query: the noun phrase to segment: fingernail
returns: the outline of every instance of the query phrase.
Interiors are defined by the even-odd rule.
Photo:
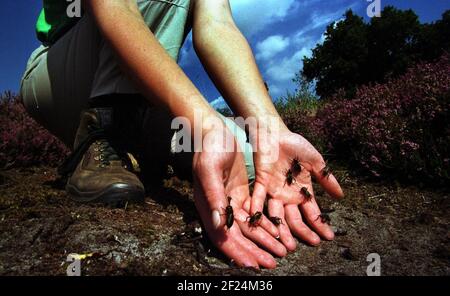
[[[219,228],[220,224],[221,224],[221,220],[219,211],[215,210],[212,213],[212,218],[213,226],[215,229]]]

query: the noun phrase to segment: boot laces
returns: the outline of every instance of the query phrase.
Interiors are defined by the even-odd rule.
[[[96,160],[99,160],[101,164],[100,165],[101,167],[105,167],[110,165],[112,161],[122,161],[122,159],[119,155],[119,154],[111,145],[108,140],[104,139],[100,139],[96,141],[97,146],[96,151],[101,152]]]

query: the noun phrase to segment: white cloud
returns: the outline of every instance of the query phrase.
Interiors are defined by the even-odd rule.
[[[238,26],[246,37],[248,38],[255,35],[269,25],[277,21],[281,21],[298,7],[298,2],[295,0],[263,0],[265,1],[257,0],[230,0],[234,18]],[[179,64],[183,67],[188,67],[191,63],[192,57],[195,53],[191,46],[183,46],[181,57]],[[192,44],[192,31],[188,36],[186,42],[187,45]],[[189,47],[189,51],[185,49]]]
[[[256,57],[258,59],[267,60],[273,57],[279,53],[283,51],[288,47],[290,43],[290,39],[288,37],[284,37],[281,35],[273,35],[260,42],[256,45],[257,52]]]
[[[245,36],[251,41],[260,40],[255,46],[256,59],[265,79],[269,83],[270,91],[274,98],[281,95],[285,95],[287,90],[292,91],[296,88],[291,80],[303,66],[302,60],[304,56],[310,57],[312,48],[325,40],[324,30],[327,25],[341,18],[344,12],[349,8],[354,9],[361,4],[360,0],[338,0],[343,4],[336,7],[322,5],[323,1],[319,0],[230,0],[234,19]],[[198,67],[198,61],[192,46],[192,35],[187,38],[187,44],[190,48],[184,47],[179,65],[187,68]],[[298,28],[283,26],[275,30],[276,23],[281,22],[286,19],[292,20],[294,14],[301,22],[302,26]],[[222,96],[210,103],[216,108],[224,108],[226,104]],[[201,76],[192,77],[197,82],[208,78]],[[270,25],[274,26],[273,30]]]
[[[292,12],[296,2],[295,0],[230,0],[234,18],[237,24],[246,36],[252,36],[270,24],[282,20],[287,16],[289,12]]]
[[[324,30],[326,26],[334,22],[340,22],[345,8],[341,10],[325,14],[319,14],[315,13],[311,15],[309,22],[298,31],[289,36],[281,36],[281,40],[289,40],[289,46],[282,50],[288,54],[280,54],[276,56],[268,63],[259,63],[261,68],[269,84],[271,95],[275,98],[286,94],[286,91],[294,91],[295,85],[291,82],[295,76],[303,67],[303,57],[311,57],[313,48],[318,44],[322,44],[325,40],[325,31],[319,36],[317,30]],[[315,3],[317,0],[311,0],[310,3]]]
[[[271,81],[278,82],[286,82],[290,81],[294,78],[296,73],[301,69],[302,64],[302,60],[304,56],[311,57],[311,52],[310,47],[303,47],[302,49],[296,52],[290,57],[285,57],[280,61],[271,64],[268,68],[266,72]]]
[[[279,59],[274,59],[268,64],[262,66],[265,68],[264,75],[269,84],[271,94],[274,99],[279,97],[285,95],[287,91],[294,91],[295,85],[292,81],[295,76],[303,67],[303,57],[311,57],[312,53],[312,48],[314,48],[315,44],[321,42],[321,36],[316,39],[309,36],[304,36],[303,38],[302,47],[298,50],[288,55],[281,56]]]
[[[337,26],[340,22],[344,22],[345,20],[345,18],[341,18],[339,19],[335,21],[334,20],[334,24],[333,28],[336,28]]]
[[[294,42],[298,44],[302,44],[305,40],[303,39],[308,38],[309,38],[310,34],[315,30],[320,28],[324,28],[342,16],[342,11],[337,11],[339,12],[335,12],[321,15],[315,14],[312,15],[309,24],[305,26],[299,31],[295,34],[294,38]]]
[[[326,33],[324,30],[324,32],[321,36],[319,43],[322,44],[325,42],[326,38],[326,34],[324,33]]]

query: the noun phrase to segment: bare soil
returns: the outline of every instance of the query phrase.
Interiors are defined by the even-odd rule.
[[[190,184],[174,178],[165,181],[165,186],[160,192],[150,195],[144,204],[129,204],[121,208],[110,208],[98,205],[79,205],[68,199],[62,185],[58,183],[54,168],[37,168],[0,171],[0,275],[65,275],[68,264],[66,260],[68,253],[93,254],[82,262],[82,275],[358,275],[366,275],[368,253],[378,253],[381,257],[381,275],[450,275],[450,263],[449,194],[444,191],[432,191],[392,184],[374,183],[350,177],[344,173],[339,177],[347,197],[338,203],[327,198],[318,188],[316,192],[322,208],[330,213],[331,223],[339,235],[333,242],[324,242],[318,247],[311,247],[300,243],[296,251],[281,259],[277,259],[278,267],[274,270],[256,271],[236,268],[213,247],[200,227],[199,221],[192,199],[192,190]]]

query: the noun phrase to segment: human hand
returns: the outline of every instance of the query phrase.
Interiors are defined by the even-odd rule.
[[[274,238],[278,236],[278,229],[265,218],[261,220],[260,226],[253,226],[248,223],[247,219],[249,215],[247,211],[243,210],[243,202],[250,198],[248,183],[243,154],[237,151],[237,145],[232,135],[223,124],[205,132],[203,136],[203,151],[195,153],[193,161],[194,181],[194,193],[195,203],[209,237],[216,247],[240,266],[255,267],[275,268],[276,263],[270,252],[280,257],[285,256],[287,252],[286,248],[279,241]],[[234,217],[229,219],[225,213],[228,205],[232,207]],[[230,139],[232,149],[227,151],[223,139]],[[232,198],[228,202],[228,197]],[[268,251],[263,250],[260,246]]]
[[[292,234],[312,245],[318,245],[322,238],[328,240],[334,239],[334,233],[329,225],[321,217],[321,212],[315,198],[313,190],[311,176],[315,177],[318,182],[332,197],[342,198],[344,194],[336,179],[329,171],[323,158],[320,154],[306,139],[299,135],[291,132],[281,124],[277,136],[266,132],[257,132],[258,138],[254,140],[258,148],[254,157],[256,173],[255,187],[251,201],[251,213],[262,211],[266,197],[269,196],[268,209],[270,216],[281,218],[281,224],[279,225],[280,239],[289,251],[293,251],[296,247],[296,242]],[[274,151],[278,151],[278,157],[274,160],[272,155],[268,155]]]

